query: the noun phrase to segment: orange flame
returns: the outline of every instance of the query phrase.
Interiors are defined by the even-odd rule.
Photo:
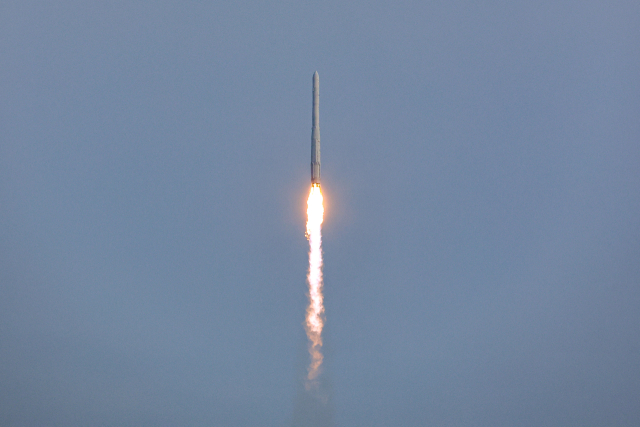
[[[306,235],[309,241],[310,248],[309,253],[309,272],[308,276],[309,290],[309,305],[307,309],[305,328],[309,341],[309,351],[311,359],[305,384],[308,390],[316,387],[323,359],[322,349],[322,331],[324,324],[324,311],[322,290],[323,284],[322,268],[323,264],[321,241],[321,227],[324,212],[323,203],[323,198],[319,184],[312,184],[307,204],[307,213],[308,217]]]

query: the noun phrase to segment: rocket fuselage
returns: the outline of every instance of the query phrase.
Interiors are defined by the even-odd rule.
[[[313,74],[313,90],[312,113],[312,124],[311,147],[311,184],[320,184],[320,138],[319,115],[319,77],[317,71]]]

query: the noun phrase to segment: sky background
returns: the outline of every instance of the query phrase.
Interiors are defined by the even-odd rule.
[[[326,311],[324,384],[330,392],[329,411],[335,426],[640,426],[640,3],[636,1],[272,1],[2,1],[0,7],[0,426],[291,426],[307,359],[303,326],[308,244],[304,236],[309,178],[312,74],[317,69],[320,79]]]

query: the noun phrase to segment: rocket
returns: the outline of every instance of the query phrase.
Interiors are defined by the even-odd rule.
[[[313,74],[313,88],[312,92],[313,96],[312,107],[312,124],[311,147],[311,181],[312,185],[320,185],[320,138],[319,115],[319,77],[317,71]]]

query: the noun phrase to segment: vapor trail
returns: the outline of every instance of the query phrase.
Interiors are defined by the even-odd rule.
[[[324,210],[323,205],[323,197],[318,183],[312,185],[307,203],[307,213],[308,217],[306,234],[309,241],[309,272],[308,276],[309,290],[309,304],[306,314],[305,328],[309,342],[310,363],[305,384],[307,390],[317,388],[320,371],[323,359],[322,348],[322,331],[324,323],[323,286],[322,265],[323,267],[321,226],[323,221]]]

